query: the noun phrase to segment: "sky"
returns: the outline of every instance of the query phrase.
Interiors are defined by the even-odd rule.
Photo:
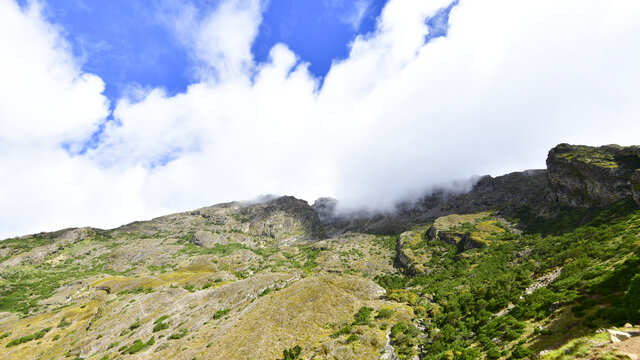
[[[77,226],[114,227],[130,222],[233,200],[253,199],[262,194],[289,194],[312,202],[321,195],[339,198],[343,208],[389,209],[397,201],[426,194],[435,187],[456,188],[483,174],[497,175],[532,168],[544,168],[547,151],[560,142],[594,145],[640,144],[640,3],[635,0],[521,0],[348,0],[150,0],[146,2],[71,0],[0,0],[0,135],[0,238]]]

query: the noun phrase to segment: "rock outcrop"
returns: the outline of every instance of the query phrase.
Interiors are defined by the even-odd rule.
[[[182,237],[187,237],[189,241],[199,246],[210,248],[215,246],[235,243],[254,248],[266,245],[289,245],[296,242],[318,240],[324,238],[323,227],[314,209],[305,201],[289,196],[276,197],[271,196],[261,198],[257,201],[224,203],[188,212],[174,214],[153,219],[149,221],[135,222],[114,230],[118,233],[142,234],[147,237],[165,236],[169,234]]]
[[[610,145],[599,147],[580,146],[565,144],[560,144],[550,151],[547,160],[548,173],[547,196],[550,201],[564,203],[577,208],[603,207],[627,198],[633,197],[636,203],[640,205],[640,146],[623,147],[616,145]]]

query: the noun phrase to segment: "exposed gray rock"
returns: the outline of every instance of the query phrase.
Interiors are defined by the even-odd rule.
[[[216,245],[224,245],[228,244],[227,238],[224,235],[212,233],[212,232],[201,230],[199,230],[194,233],[190,241],[196,245],[208,248],[212,248]]]
[[[578,146],[566,144],[560,144],[550,151],[547,159],[548,175],[547,196],[551,201],[564,203],[576,208],[603,207],[627,198],[633,197],[637,204],[640,205],[640,146],[623,147],[616,145],[609,145],[600,147]]]
[[[43,234],[52,240],[49,244],[35,248],[31,250],[8,259],[0,264],[0,270],[10,267],[25,263],[33,264],[37,264],[41,262],[47,257],[66,248],[66,247],[83,240],[87,238],[91,232],[91,228],[79,228],[75,229],[69,229],[61,230],[53,233]]]

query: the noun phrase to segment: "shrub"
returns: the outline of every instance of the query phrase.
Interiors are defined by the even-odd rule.
[[[142,286],[143,287],[139,287],[127,290],[124,290],[118,293],[119,295],[130,294],[138,294],[143,293],[147,294],[153,292],[153,288],[152,287],[148,287],[146,288]]]
[[[124,346],[124,350],[119,350],[124,354],[134,354],[141,351],[145,350],[146,348],[155,344],[155,337],[153,336],[145,343],[140,340],[137,340],[128,347]]]
[[[299,360],[302,349],[300,346],[297,345],[292,348],[283,350],[283,358],[278,360]]]
[[[529,349],[525,348],[520,345],[517,345],[513,351],[512,353],[512,357],[516,359],[521,359],[526,357],[530,355],[533,352]]]
[[[348,324],[344,326],[339,330],[330,335],[330,337],[335,338],[345,334],[349,334],[351,332],[352,328],[352,326]]]
[[[71,325],[72,323],[71,321],[67,321],[66,316],[62,318],[57,327],[60,328],[65,328]]]
[[[123,350],[124,355],[125,354],[134,354],[138,352],[143,350],[146,347],[144,343],[140,340],[136,340],[133,344]]]
[[[51,329],[52,328],[48,327],[30,335],[24,336],[20,338],[11,340],[7,345],[6,347],[19,346],[17,345],[23,344],[30,341],[40,339],[45,336],[46,332],[47,334]]]
[[[386,319],[391,317],[394,313],[394,311],[390,309],[384,308],[383,308],[379,310],[377,316],[376,314],[375,319]]]
[[[51,326],[35,333],[15,339],[9,342],[6,346],[6,348],[12,347],[15,346],[34,340],[42,338],[45,334],[51,330]]]
[[[175,333],[171,335],[170,335],[168,339],[172,340],[176,339],[180,339],[187,335],[188,330],[185,328],[183,328],[179,333]]]
[[[345,344],[349,344],[358,340],[359,340],[358,336],[354,334],[350,334],[344,342]]]
[[[273,290],[269,287],[266,288],[266,289],[259,294],[257,295],[260,297],[262,297],[270,293]]]
[[[624,305],[628,320],[632,323],[640,323],[640,274],[636,274],[632,279],[623,299]]]
[[[169,316],[168,315],[164,315],[154,321],[154,324],[156,324],[160,323],[169,318]]]
[[[221,318],[226,315],[226,314],[230,312],[230,309],[226,308],[227,309],[221,309],[216,311],[213,315],[213,319],[216,320]]]
[[[495,347],[491,347],[487,352],[487,357],[493,359],[497,359],[501,357],[502,355],[500,351]]]
[[[169,326],[169,324],[163,322],[159,322],[153,327],[153,331],[154,333],[157,332],[167,329]]]
[[[137,320],[129,326],[129,330],[133,330],[139,328],[141,325],[141,323],[139,319]]]
[[[361,307],[358,311],[354,316],[355,318],[355,322],[354,320],[353,325],[366,325],[370,324],[371,320],[370,321],[370,316],[373,311],[373,309],[369,307]]]

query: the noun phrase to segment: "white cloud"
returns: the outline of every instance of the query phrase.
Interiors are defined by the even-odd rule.
[[[344,23],[350,25],[353,29],[355,31],[359,30],[363,20],[369,9],[370,5],[370,1],[364,0],[358,0],[353,3],[353,7],[350,12],[345,15],[341,20]]]
[[[36,2],[23,12],[14,1],[0,0],[0,71],[0,200],[0,238],[48,229],[50,230],[76,225],[103,223],[112,226],[136,216],[145,216],[148,212],[138,194],[144,174],[135,165],[125,170],[101,170],[91,160],[80,157],[71,158],[61,145],[66,142],[75,143],[91,135],[108,114],[108,100],[100,94],[105,86],[99,77],[81,71],[68,46],[57,29],[43,20]]]
[[[44,142],[57,144],[63,140],[83,138],[92,133],[95,127],[108,113],[107,99],[100,95],[105,85],[100,78],[92,74],[82,73],[70,53],[68,44],[60,36],[56,28],[43,21],[40,16],[40,8],[36,3],[23,13],[14,1],[2,0],[0,4],[0,40],[2,56],[0,56],[0,138],[6,143]]]
[[[192,51],[195,58],[202,62],[203,66],[200,70],[200,76],[219,78],[223,80],[228,80],[250,70],[253,64],[253,57],[250,50],[253,41],[258,33],[258,27],[262,19],[262,2],[267,0],[227,0],[217,3],[215,8],[207,14],[200,14],[198,9],[187,1],[166,3],[165,7],[170,8],[165,15],[165,20],[176,32],[180,40]]]
[[[57,33],[34,13],[20,14],[12,1],[0,0],[0,15],[21,21],[24,33],[35,33],[23,55],[28,67],[15,60],[13,73],[52,66],[57,71],[41,72],[23,84],[6,70],[1,75],[0,102],[16,104],[9,113],[1,113],[0,171],[14,176],[1,178],[0,230],[5,235],[72,225],[112,226],[124,221],[236,199],[245,199],[266,193],[292,194],[313,201],[317,196],[333,195],[353,206],[386,206],[398,198],[469,176],[543,166],[547,150],[559,142],[637,144],[640,127],[640,42],[640,3],[636,1],[510,1],[506,0],[462,1],[451,11],[449,35],[423,44],[428,31],[424,21],[449,1],[389,1],[375,33],[354,40],[349,58],[333,64],[320,90],[317,80],[285,45],[275,46],[269,63],[255,66],[249,49],[261,20],[259,1],[227,1],[188,27],[193,32],[186,41],[199,59],[217,72],[214,80],[205,74],[184,93],[171,97],[159,90],[148,91],[139,98],[120,100],[114,113],[118,125],[108,125],[102,145],[83,156],[70,157],[55,144],[89,133],[105,114],[100,80],[77,69]],[[17,40],[1,36],[0,49],[20,50]],[[0,34],[16,33],[17,24],[0,21],[5,28]],[[15,145],[26,139],[43,139],[44,143]],[[70,74],[49,81],[48,73]],[[67,99],[75,96],[86,97],[82,102]],[[51,110],[35,112],[43,104]],[[176,159],[159,166],[168,156]],[[7,132],[21,134],[5,139]],[[10,91],[23,86],[23,92]]]

